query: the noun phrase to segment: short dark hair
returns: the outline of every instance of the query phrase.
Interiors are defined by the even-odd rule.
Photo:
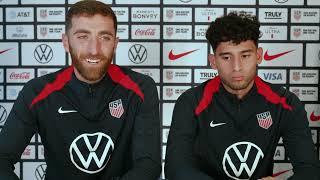
[[[99,1],[91,0],[82,0],[72,5],[70,9],[68,11],[66,17],[66,31],[69,31],[72,26],[72,17],[77,16],[86,16],[90,17],[95,15],[98,14],[111,17],[113,20],[115,31],[116,33],[117,29],[117,20],[116,16],[114,12],[109,5],[103,3]]]
[[[220,17],[210,23],[210,25],[206,32],[206,38],[212,46],[213,51],[215,51],[220,42],[225,42],[232,41],[232,43],[238,44],[244,41],[249,40],[253,40],[256,46],[258,46],[258,40],[260,36],[260,23],[257,18],[257,17],[242,13],[237,14],[233,12],[225,16]]]

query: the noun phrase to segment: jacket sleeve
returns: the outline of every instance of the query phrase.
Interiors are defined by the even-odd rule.
[[[293,180],[307,179],[310,180],[320,180],[319,172],[320,174],[319,161],[315,151],[315,147],[312,141],[311,133],[308,122],[307,116],[304,107],[298,98],[294,94],[290,93],[289,100],[290,98],[289,104],[292,106],[293,110],[286,113],[285,118],[285,124],[282,130],[281,129],[284,145],[287,153],[293,167],[294,175],[288,179]]]
[[[14,164],[19,161],[22,153],[32,137],[35,132],[36,127],[35,120],[27,104],[28,100],[27,99],[31,97],[26,94],[26,88],[23,88],[14,104],[6,121],[1,131],[0,136],[0,179],[10,180],[14,180],[18,179],[18,178],[13,171],[14,169]]]
[[[144,99],[136,115],[135,120],[134,128],[132,136],[132,155],[133,167],[125,174],[119,179],[123,180],[149,180],[158,179],[160,176],[161,168],[160,145],[160,131],[159,108],[159,102],[158,95],[155,83],[152,79],[148,77],[147,81],[140,87],[144,95]]]
[[[166,154],[165,167],[165,173],[166,177],[170,180],[193,180],[197,179],[206,180],[214,180],[203,172],[198,167],[194,156],[193,149],[195,142],[195,138],[197,134],[197,126],[194,111],[194,106],[195,102],[190,89],[183,94],[179,98],[176,102],[173,113],[172,121],[169,134]]]

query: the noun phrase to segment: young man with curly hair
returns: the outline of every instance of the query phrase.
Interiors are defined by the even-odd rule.
[[[257,76],[257,65],[261,63],[263,50],[258,45],[260,23],[254,16],[231,14],[215,19],[207,30],[206,37],[213,49],[214,54],[209,55],[210,66],[218,71],[218,76],[201,84],[200,86],[190,89],[180,96],[175,105],[167,146],[165,170],[166,176],[169,180],[190,180],[265,179],[277,179],[273,173],[273,156],[281,136],[287,153],[293,166],[294,175],[290,179],[299,180],[303,179],[314,180],[318,179],[319,167],[316,152],[313,144],[304,106],[295,95],[282,87],[265,82]]]

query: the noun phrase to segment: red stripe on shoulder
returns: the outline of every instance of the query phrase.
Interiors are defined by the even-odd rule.
[[[46,84],[42,91],[39,94],[39,95],[34,98],[31,103],[30,107],[31,109],[33,105],[44,99],[48,96],[54,92],[59,90],[63,88],[67,82],[69,82],[71,79],[73,71],[73,66],[71,66],[62,71],[61,73],[57,74],[56,79],[51,83]]]
[[[111,64],[110,65],[108,69],[108,73],[112,80],[117,83],[119,84],[127,89],[131,90],[137,94],[143,101],[144,99],[144,95],[140,89],[140,88],[128,75],[124,74],[124,73],[117,65]]]
[[[203,95],[198,105],[195,110],[195,114],[198,116],[201,112],[205,110],[212,101],[213,95],[217,92],[219,91],[220,81],[221,81],[219,76],[216,77],[208,82],[205,86],[204,90]]]
[[[284,107],[283,108],[287,109],[291,111],[292,109],[292,107],[286,103],[286,98],[280,96],[272,90],[270,86],[261,80],[260,77],[256,76],[255,78],[255,82],[257,87],[257,92],[266,98],[266,100],[273,104],[280,104]]]

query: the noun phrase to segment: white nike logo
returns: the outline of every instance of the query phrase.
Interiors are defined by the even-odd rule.
[[[210,123],[210,127],[213,127],[211,128],[215,127],[226,124],[227,123],[218,123],[214,124],[212,120]]]
[[[77,112],[78,111],[72,110],[62,110],[62,108],[61,106],[58,110],[58,113],[62,114],[69,113]]]

